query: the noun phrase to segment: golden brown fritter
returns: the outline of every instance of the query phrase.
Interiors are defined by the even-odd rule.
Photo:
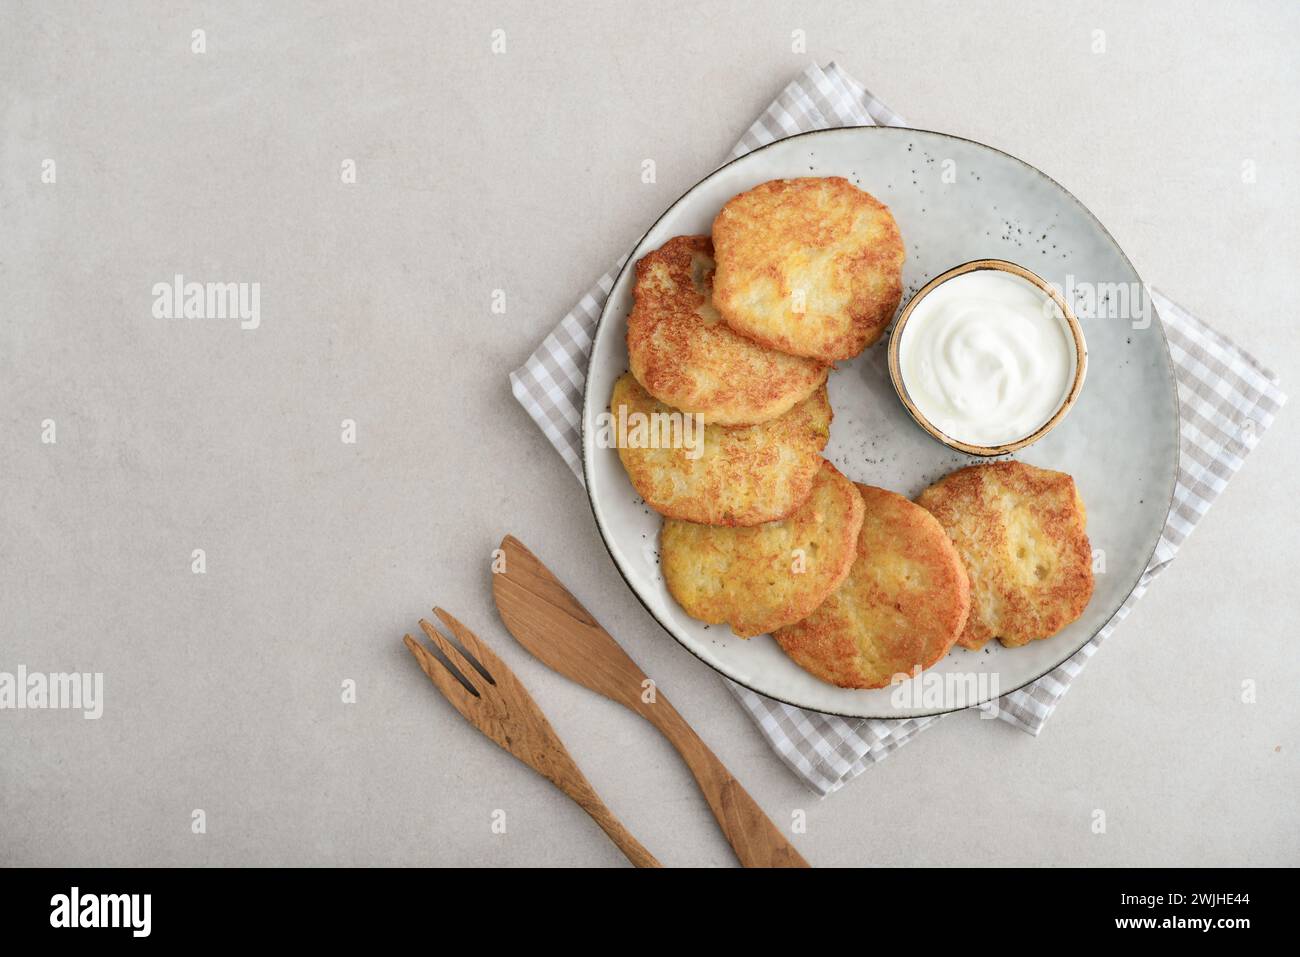
[[[709,623],[728,622],[739,637],[760,635],[807,617],[846,578],[853,561],[858,533],[863,519],[863,502],[855,486],[824,459],[808,501],[784,520],[746,528],[721,528],[665,519],[660,538],[661,566],[669,591],[690,616]]]
[[[692,433],[693,448],[619,448],[620,459],[634,487],[650,506],[667,517],[709,525],[750,526],[786,517],[808,498],[822,461],[820,453],[828,441],[832,414],[825,386],[781,417],[759,425],[739,427],[704,425],[702,451],[697,434]],[[611,412],[629,421],[634,414],[672,413],[677,411],[651,397],[629,372],[616,381],[610,404]]]
[[[1054,635],[1081,615],[1091,597],[1094,585],[1090,544],[1086,534],[1086,511],[1071,475],[1037,468],[1014,460],[964,467],[937,482],[918,496],[917,503],[935,515],[954,543],[970,577],[972,610],[959,643],[968,648],[980,648],[993,636],[1009,647]]]
[[[928,512],[894,492],[858,484],[864,504],[864,518],[856,549],[856,557],[848,576],[836,591],[807,618],[773,633],[776,640],[789,657],[817,678],[844,688],[880,688],[888,685],[896,674],[912,675],[917,670],[928,668],[944,656],[962,632],[970,606],[970,593],[966,571],[940,523]]]
[[[766,422],[790,410],[825,383],[829,368],[821,362],[777,352],[742,336],[723,322],[712,304],[713,248],[709,236],[679,236],[642,258],[636,265],[635,306],[628,320],[627,341],[631,371],[652,396],[682,411],[702,413],[708,422],[723,425],[744,425]]]
[[[830,363],[853,357],[882,336],[900,302],[905,249],[897,226],[888,208],[841,177],[771,180],[731,199],[715,219],[712,232],[717,263],[713,294],[715,305],[728,325],[764,346]]]

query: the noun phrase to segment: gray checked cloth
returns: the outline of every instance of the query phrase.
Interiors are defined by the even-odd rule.
[[[1150,294],[1166,331],[1176,373],[1181,413],[1181,463],[1172,510],[1151,563],[1132,594],[1116,614],[1085,647],[1049,674],[997,701],[996,716],[1031,734],[1037,734],[1093,654],[1106,641],[1168,563],[1267,429],[1286,400],[1275,375],[1254,358],[1154,289]],[[851,719],[811,712],[778,702],[723,679],[778,754],[798,776],[822,796],[831,793],[938,721],[939,717],[893,720]],[[586,366],[596,323],[625,257],[598,281],[511,378],[513,393],[581,481],[581,408]],[[904,120],[833,63],[824,69],[814,63],[790,83],[742,137],[729,159],[786,136],[815,129],[867,125],[906,126]]]

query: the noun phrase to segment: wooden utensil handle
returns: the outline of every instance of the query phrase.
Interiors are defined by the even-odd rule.
[[[642,711],[669,739],[690,768],[723,832],[744,867],[810,867],[808,863],[778,829],[749,794],[662,695],[655,704]]]
[[[590,816],[635,867],[661,868],[662,864],[627,830],[601,799],[566,751],[552,756],[538,767],[551,782],[569,797]]]
[[[662,864],[630,833],[594,793],[587,797],[570,795],[592,818],[635,867],[661,868]]]

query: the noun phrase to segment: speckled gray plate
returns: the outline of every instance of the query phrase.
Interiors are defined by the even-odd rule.
[[[1141,284],[1135,269],[1100,223],[1061,186],[1020,160],[978,143],[932,132],[878,127],[825,130],[791,137],[760,149],[716,170],[672,205],[643,237],[613,287],[594,337],[582,418],[586,484],[600,532],[618,568],[643,604],[673,637],[714,669],[761,693],[801,707],[844,715],[886,718],[936,714],[984,702],[1041,677],[1084,645],[1115,613],[1145,570],[1166,520],[1176,479],[1179,429],[1176,390],[1168,349],[1159,319],[1081,317],[1089,353],[1089,378],[1075,409],[1049,436],[1013,457],[1074,475],[1086,503],[1097,572],[1095,594],[1082,617],[1053,638],[1008,650],[993,642],[977,653],[956,648],[909,689],[842,690],[819,681],[788,660],[769,636],[742,641],[723,626],[706,626],[688,617],[668,594],[659,570],[656,546],[661,518],[642,503],[626,477],[615,450],[594,447],[596,417],[607,408],[614,380],[628,368],[625,340],[636,260],[676,235],[707,233],[719,208],[734,195],[771,178],[842,175],[888,204],[899,224],[907,249],[904,301],[929,278],[970,259],[1001,258],[1022,264],[1062,288],[1097,289],[1096,284]],[[976,460],[950,451],[914,425],[890,386],[884,338],[856,361],[842,364],[829,381],[835,417],[826,454],[849,478],[914,496],[941,475]]]

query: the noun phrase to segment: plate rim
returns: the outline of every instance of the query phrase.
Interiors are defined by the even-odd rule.
[[[592,345],[585,367],[581,410],[580,448],[584,489],[601,542],[627,588],[660,628],[685,650],[722,677],[750,691],[790,707],[849,719],[870,720],[904,720],[935,717],[985,706],[1022,689],[1054,671],[1088,645],[1112,621],[1136,591],[1157,550],[1174,503],[1181,466],[1181,404],[1178,397],[1176,372],[1164,325],[1155,303],[1151,303],[1172,388],[1174,409],[1173,465],[1164,522],[1138,575],[1115,609],[1097,628],[1039,674],[993,696],[959,706],[902,715],[868,715],[821,709],[790,701],[736,678],[705,658],[671,630],[642,597],[610,546],[609,536],[598,511],[592,489],[592,463],[587,451],[588,423],[586,413],[592,377],[590,371],[599,335],[607,320],[614,291],[629,268],[635,266],[636,254],[655,227],[703,184],[718,173],[747,158],[779,144],[806,137],[868,130],[927,134],[974,145],[1010,159],[1058,188],[1099,228],[1146,291],[1149,287],[1117,240],[1094,213],[1069,190],[1034,165],[996,147],[958,135],[916,127],[867,125],[853,125],[805,131],[780,138],[718,165],[692,184],[657,216],[635,242],[615,276],[590,337]]]

